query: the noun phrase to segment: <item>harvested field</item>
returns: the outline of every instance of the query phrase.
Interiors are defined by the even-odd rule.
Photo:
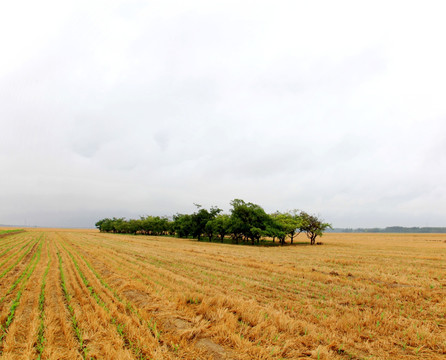
[[[324,246],[253,247],[200,242],[175,238],[115,235],[86,230],[34,229],[24,232],[13,233],[0,238],[0,359],[196,359],[446,359],[446,236],[442,234],[326,234],[322,239]]]

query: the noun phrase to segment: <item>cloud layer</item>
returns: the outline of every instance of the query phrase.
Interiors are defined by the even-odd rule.
[[[263,205],[267,211],[297,208],[317,213],[337,227],[405,225],[410,226],[444,226],[446,209],[445,167],[446,141],[446,51],[442,44],[446,26],[442,17],[446,6],[441,2],[374,2],[367,5],[358,2],[234,1],[217,2],[197,1],[98,1],[38,2],[24,1],[1,5],[0,26],[2,53],[0,60],[0,223],[54,226],[93,226],[97,219],[107,216],[167,215],[193,210],[193,202],[206,206],[217,205],[227,210],[231,199],[240,198]]]

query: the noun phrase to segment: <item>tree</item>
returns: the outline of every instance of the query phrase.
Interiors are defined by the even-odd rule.
[[[246,203],[240,199],[235,199],[230,202],[232,206],[230,220],[230,231],[234,240],[238,243],[240,239],[248,240],[249,239],[254,243],[259,241],[262,235],[266,235],[268,226],[271,222],[270,216],[265,212],[263,208],[256,204],[250,203]]]
[[[100,232],[105,232],[109,230],[106,230],[107,226],[107,225],[110,221],[110,219],[106,218],[100,220],[95,223],[95,227],[99,229]]]
[[[315,215],[311,215],[303,211],[301,211],[299,215],[301,222],[300,226],[300,230],[306,233],[308,238],[310,239],[310,244],[313,245],[315,244],[315,240],[317,236],[322,236],[324,231],[328,228],[332,228],[331,224],[325,223],[317,217]]]
[[[309,238],[311,245],[315,244],[316,236],[322,236],[324,231],[328,228],[332,228],[330,224],[324,222],[317,217],[301,211],[294,210],[282,213],[278,211],[274,214],[268,215],[261,206],[239,199],[235,199],[230,202],[232,206],[231,215],[221,214],[222,209],[214,206],[207,210],[198,204],[194,204],[198,209],[192,214],[177,214],[173,216],[173,221],[169,221],[168,217],[152,216],[141,217],[137,220],[121,218],[105,218],[96,222],[95,226],[102,232],[108,232],[130,234],[161,235],[175,235],[179,237],[193,237],[199,240],[205,234],[211,242],[217,234],[223,243],[226,235],[230,234],[234,242],[238,243],[241,241],[255,243],[260,243],[261,236],[271,236],[274,242],[277,237],[281,245],[285,245],[286,239],[289,236],[292,244],[296,235],[304,231]]]
[[[127,233],[128,231],[128,225],[126,220],[124,219],[126,218],[113,218],[113,232],[116,233]]]
[[[289,236],[292,244],[295,236],[300,234],[301,219],[296,209],[288,212],[282,213],[278,211],[270,215],[273,221],[273,225],[268,231],[269,236],[273,237],[273,243],[276,236],[279,240],[281,245],[284,245],[286,237]]]
[[[155,235],[161,235],[165,234],[168,230],[169,226],[168,224],[169,222],[167,217],[161,217],[157,216],[153,218],[153,226],[152,233]]]
[[[142,230],[142,221],[138,219],[139,220],[134,219],[130,219],[127,223],[127,229],[128,233],[135,234],[136,234]]]
[[[298,215],[298,210],[294,210],[287,212],[283,213],[277,212],[272,215],[276,222],[279,227],[279,230],[285,233],[284,237],[277,236],[282,240],[282,246],[285,242],[286,235],[290,237],[291,244],[293,244],[294,237],[299,234],[303,230],[300,230],[300,225],[301,227],[302,220],[299,214]]]
[[[273,243],[274,243],[276,238],[278,238],[281,245],[285,242],[286,234],[282,227],[278,222],[274,215],[276,214],[272,214],[271,216],[270,214],[271,221],[266,228],[265,233],[265,235],[272,238]]]
[[[192,215],[186,214],[177,214],[173,216],[173,228],[178,237],[185,237],[185,238],[189,237],[192,233]]]
[[[210,222],[212,222],[213,230],[216,235],[217,233],[222,243],[224,242],[224,237],[229,233],[230,223],[230,219],[229,215],[225,214],[219,214]]]
[[[198,211],[191,215],[192,223],[192,235],[200,241],[202,234],[207,233],[206,226],[207,223],[215,218],[223,209],[214,206],[210,208],[210,210],[205,209],[200,207],[202,205],[194,204],[197,207]],[[212,228],[213,227],[208,227],[208,230]]]

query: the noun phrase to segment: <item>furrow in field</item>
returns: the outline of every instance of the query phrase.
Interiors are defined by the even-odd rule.
[[[0,243],[2,239],[11,237],[21,233],[25,232],[24,230],[16,231],[18,230],[7,231],[9,230],[0,230]]]
[[[14,336],[15,333],[20,326],[25,324],[15,321],[18,312],[20,315],[24,314],[25,318],[29,313],[30,309],[23,305],[23,293],[28,294],[26,287],[29,280],[35,272],[34,270],[40,261],[41,253],[43,243],[39,238],[39,244],[34,257],[31,259],[30,266],[26,268],[23,278],[18,283],[19,287],[14,299],[10,302],[8,312],[1,315],[7,314],[6,317],[2,316],[0,327],[0,353],[6,352],[10,354],[10,349],[14,350],[15,343]],[[27,295],[25,295],[25,302],[27,299]],[[22,307],[20,307],[21,301],[22,303]]]
[[[189,354],[206,354],[206,351],[202,349],[191,348],[186,342],[178,337],[160,337],[160,333],[157,327],[156,321],[152,316],[150,319],[144,318],[136,306],[127,300],[108,284],[104,280],[88,261],[73,248],[79,265],[84,273],[89,273],[88,277],[94,285],[95,291],[99,292],[102,297],[108,305],[110,315],[112,316],[112,321],[125,336],[127,345],[136,344],[144,359],[147,355],[154,359],[175,359],[182,356],[186,352]],[[71,245],[68,241],[66,244],[71,247]]]
[[[44,327],[45,345],[42,354],[42,358],[54,360],[58,359],[73,360],[79,360],[83,358],[81,352],[78,351],[79,345],[72,326],[72,317],[67,309],[63,292],[61,285],[61,277],[59,264],[54,241],[54,234],[48,234],[50,259],[49,275],[45,290],[46,294],[44,302],[45,315],[44,320]]]
[[[14,320],[8,330],[8,334],[4,342],[4,349],[3,356],[8,359],[35,359],[38,355],[34,345],[38,336],[39,322],[39,306],[40,280],[42,279],[48,260],[48,252],[47,254],[48,245],[45,240],[39,248],[38,257],[33,265],[34,270],[23,288],[23,292],[20,299],[20,303],[15,312],[14,316]]]
[[[10,244],[21,239],[22,239],[28,235],[30,235],[25,232],[13,232],[15,233],[1,234],[0,235],[0,248],[4,247],[6,244]]]
[[[210,326],[208,321],[203,321],[202,316],[185,311],[187,307],[182,304],[177,304],[178,299],[174,301],[166,301],[166,298],[159,295],[150,294],[150,290],[145,289],[136,283],[131,284],[127,278],[125,282],[124,296],[129,296],[134,299],[139,299],[139,307],[145,302],[151,303],[150,307],[155,308],[156,313],[156,317],[164,330],[168,332],[174,330],[183,334],[183,338],[198,338],[197,343],[207,349],[211,348],[218,349],[218,353],[225,353],[226,351],[210,340],[211,333],[206,329]],[[253,347],[247,356],[252,356],[254,352],[257,356],[261,347]],[[132,277],[138,277],[137,271],[129,273],[128,266],[125,272]],[[177,293],[184,294],[183,289],[179,288]],[[225,335],[226,337],[231,334],[228,330]],[[235,342],[239,342],[239,337]],[[226,340],[223,344],[227,344]],[[170,282],[175,284],[175,281]],[[178,306],[182,307],[181,310]]]
[[[184,321],[183,320],[183,325],[188,323]],[[174,279],[173,281],[170,282],[174,284],[175,284],[175,283]],[[194,301],[193,299],[189,299],[189,300]],[[234,322],[237,324],[237,321]],[[185,302],[188,303],[188,301]],[[196,314],[195,317],[197,317]],[[187,325],[190,326],[190,325],[191,324]],[[163,307],[165,306],[164,304]],[[227,333],[226,335],[228,335]]]
[[[228,262],[234,261],[233,256],[229,261],[228,257],[221,258],[217,262],[215,256],[189,251],[175,251],[162,251],[158,247],[156,253],[145,254],[143,249],[136,254],[121,249],[115,252],[117,259],[126,254],[130,257],[125,260],[135,264],[143,262],[145,267],[152,266],[160,276],[163,275],[161,269],[165,269],[164,274],[166,278],[173,276],[181,272],[188,275],[181,280],[177,276],[176,281],[186,281],[190,278],[194,278],[194,285],[200,281],[208,287],[212,287],[220,293],[231,293],[235,291],[248,300],[255,296],[259,302],[274,302],[273,293],[280,291],[281,296],[293,301],[297,298],[295,294],[295,278],[303,276],[299,269],[285,269],[290,273],[288,277],[282,273],[274,273],[274,266],[268,262],[264,263],[247,259],[242,262]],[[320,295],[325,294],[325,290],[313,287],[313,289],[301,289],[300,293],[305,292],[309,298],[316,298]],[[211,274],[207,279],[205,274]],[[254,280],[252,273],[256,275]],[[172,284],[168,280],[166,284]],[[287,283],[292,284],[287,287]],[[302,294],[298,294],[300,299]],[[308,281],[310,285],[313,283]]]
[[[195,281],[193,281],[187,277],[176,274],[171,270],[156,267],[151,264],[146,264],[142,267],[137,265],[130,256],[128,259],[114,258],[120,265],[135,263],[135,267],[132,277],[144,276],[146,270],[151,279],[162,273],[164,276],[156,281],[156,283],[161,283],[163,282],[172,286],[171,290],[176,292],[175,287],[178,287],[178,284],[184,284],[188,283],[188,289],[193,295],[193,290],[197,296],[191,296],[185,302],[192,303],[202,301],[204,292],[204,288],[206,288],[206,296],[210,298],[217,296],[218,297],[227,292],[223,288],[229,284],[223,284],[223,286],[213,286],[199,278],[199,271],[196,271],[196,277],[192,269],[187,269],[187,275],[193,277]],[[144,262],[140,255],[136,255],[139,262]],[[255,313],[258,313],[259,308],[252,304],[255,308]],[[248,296],[242,300],[249,300]],[[127,265],[127,273],[129,269],[129,265]],[[265,308],[261,308],[265,314]]]
[[[122,339],[109,324],[107,311],[96,302],[90,295],[88,290],[83,284],[82,279],[76,269],[72,260],[62,246],[58,245],[58,253],[63,280],[63,286],[68,308],[72,319],[73,327],[76,333],[79,344],[79,348],[83,354],[84,358],[103,359],[133,359],[132,353],[126,348]],[[57,238],[57,243],[61,240]]]
[[[38,304],[39,320],[39,324],[37,334],[37,339],[34,344],[35,352],[37,355],[37,359],[39,360],[42,358],[42,354],[45,347],[45,309],[45,295],[46,283],[49,270],[50,270],[51,260],[48,243],[47,239],[46,244],[47,264],[45,268],[40,286],[39,299]]]
[[[304,319],[307,324],[310,319],[310,330],[324,335],[324,339],[330,339],[330,333],[334,334],[350,332],[352,328],[377,328],[376,332],[384,337],[387,330],[385,326],[377,327],[376,315],[382,313],[378,308],[385,308],[390,295],[392,301],[399,297],[399,291],[393,291],[391,295],[387,294],[387,300],[384,296],[380,302],[366,293],[373,291],[378,296],[384,292],[375,285],[363,287],[358,291],[358,286],[352,282],[345,287],[338,283],[338,274],[315,274],[306,272],[306,280],[309,284],[306,288],[301,286],[293,302],[287,295],[286,290],[283,286],[276,286],[276,293],[280,295],[274,301],[274,308],[278,310],[283,324],[285,319],[280,310],[290,309],[285,313],[295,320]],[[240,306],[237,311],[243,322],[257,326],[262,322],[257,314],[262,313],[270,319],[274,319],[270,311],[263,312],[268,308],[259,308],[253,303],[251,315]],[[254,288],[247,286],[241,293],[252,294],[253,298],[258,298],[265,288],[264,287]],[[332,301],[331,298],[341,298],[350,293],[353,298],[349,307],[339,305],[337,301]],[[332,283],[337,286],[338,291],[332,291]],[[203,302],[207,302],[206,297],[213,291],[207,291]],[[272,268],[270,277],[277,277]],[[257,280],[260,276],[256,271],[255,275]],[[357,341],[361,341],[358,330]],[[243,305],[247,301],[243,300],[239,305]],[[202,301],[198,295],[196,301]],[[187,275],[192,271],[187,268]],[[302,294],[309,294],[309,296],[302,297]],[[237,298],[240,298],[240,293],[237,293]],[[199,272],[195,274],[200,277]],[[362,306],[358,309],[356,305]],[[330,309],[327,313],[326,308]]]
[[[158,341],[153,337],[149,330],[144,325],[123,303],[116,299],[109,289],[103,287],[99,280],[84,263],[83,260],[74,255],[62,245],[72,260],[76,269],[91,297],[93,297],[98,305],[105,309],[109,316],[110,327],[115,328],[124,342],[124,346],[131,351],[136,357],[144,359],[152,358],[156,349],[159,345]],[[166,357],[161,354],[162,358]]]
[[[205,286],[208,294],[210,288],[220,294],[231,294],[235,292],[246,299],[250,299],[254,296],[259,303],[273,303],[275,299],[274,294],[280,292],[281,296],[293,301],[302,297],[302,293],[295,295],[293,286],[286,286],[285,283],[290,280],[283,277],[271,276],[273,269],[271,268],[260,271],[258,266],[254,269],[238,269],[232,264],[226,263],[222,266],[211,260],[198,257],[191,258],[185,256],[181,258],[174,254],[170,255],[174,260],[151,260],[152,256],[147,256],[136,254],[129,261],[135,264],[140,263],[146,267],[156,269],[158,275],[163,275],[167,279],[172,276],[176,277],[176,281],[180,281],[177,274],[183,273],[188,275],[183,277],[182,282],[186,281],[192,277],[194,280],[192,285],[196,288],[191,290],[199,291],[199,288]],[[314,291],[308,291],[308,296],[315,297]],[[256,274],[255,280],[252,277],[252,273]],[[297,272],[291,275],[298,276]]]
[[[28,240],[28,236],[25,236],[25,234],[21,234],[19,235],[15,235],[8,239],[8,241],[4,241],[0,243],[0,258],[1,258],[8,252],[12,249],[23,244]]]
[[[183,254],[179,256],[175,253],[170,256],[166,253],[158,256],[162,260],[152,264],[172,270],[178,269],[194,278],[200,278],[210,286],[221,292],[228,288],[228,282],[231,286],[230,291],[249,298],[255,297],[258,302],[264,304],[277,302],[275,294],[280,294],[281,300],[297,301],[305,297],[312,299],[319,298],[326,294],[324,282],[340,286],[348,286],[348,282],[342,283],[342,278],[337,278],[328,274],[322,277],[317,273],[317,279],[310,269],[299,268],[295,265],[279,267],[267,261],[246,261],[242,264],[229,262],[226,257],[218,261],[215,257],[202,256],[198,255],[193,257]]]
[[[35,248],[36,240],[32,239],[11,254],[9,254],[3,258],[0,264],[0,280],[19,263],[32,249],[34,246]]]
[[[18,247],[19,247],[24,244],[25,240],[18,242],[13,244],[10,246],[4,248],[2,253],[0,255],[0,259],[4,258],[1,260],[2,264],[5,258],[6,260],[6,254],[10,253],[10,252]]]
[[[184,316],[175,311],[175,304],[160,303],[158,298],[151,298],[147,291],[147,287],[130,279],[126,280],[123,284],[116,286],[112,277],[110,284],[115,284],[117,291],[114,289],[103,279],[111,272],[104,271],[100,276],[98,273],[105,269],[100,266],[98,271],[95,270],[99,283],[101,278],[103,283],[107,286],[118,300],[126,299],[127,307],[131,313],[135,313],[140,322],[142,320],[145,324],[163,345],[164,350],[168,349],[169,353],[165,352],[156,357],[160,359],[167,358],[181,358],[185,356],[207,359],[208,358],[222,359],[226,351],[209,339],[205,339],[200,335],[206,325],[196,317],[190,321],[184,320]],[[147,302],[152,303],[148,310],[146,307]],[[97,260],[93,259],[95,267],[98,265]],[[128,306],[129,302],[131,305],[130,309]],[[156,311],[152,311],[154,306]],[[193,328],[189,327],[194,324]],[[187,324],[187,328],[183,326]]]
[[[391,337],[400,338],[405,336],[401,332],[410,324],[418,329],[421,324],[418,319],[420,315],[410,304],[414,294],[425,290],[387,285],[358,276],[358,271],[352,276],[341,277],[337,272],[330,274],[332,268],[325,266],[332,263],[330,259],[322,263],[317,261],[297,268],[294,273],[302,271],[303,275],[296,282],[288,266],[272,267],[268,279],[261,268],[246,265],[244,270],[239,266],[233,266],[235,274],[249,274],[238,279],[246,284],[232,296],[238,304],[233,312],[246,329],[240,334],[255,339],[252,335],[252,330],[268,324],[278,323],[279,328],[290,322],[299,325],[304,340],[309,342],[309,349],[314,348],[317,344],[334,349],[340,347],[339,354],[343,357],[353,355],[345,347],[355,350],[357,354],[371,352],[361,345],[364,341],[381,343],[380,347],[375,348],[375,352],[390,352],[394,345],[383,340]],[[224,285],[235,290],[227,280],[218,281],[216,286],[208,286],[200,273],[203,269],[212,272],[213,261],[210,267],[201,264],[200,254],[193,254],[197,265],[195,270],[193,264],[183,268],[172,265],[182,260],[169,260],[166,250],[160,250],[159,241],[153,246],[152,241],[143,238],[147,245],[143,246],[133,239],[126,241],[120,236],[115,236],[115,241],[100,239],[103,254],[110,253],[119,261],[119,253],[123,253],[122,266],[128,263],[135,266],[135,272],[144,272],[145,264],[137,259],[145,258],[150,259],[154,252],[159,259],[153,264],[172,272],[184,272],[186,277],[198,278],[196,289],[192,292],[188,307],[198,308],[218,299],[219,288]],[[180,278],[170,277],[170,284],[162,287],[161,293],[173,301],[176,297],[172,292],[172,284],[178,285],[179,292],[184,290],[184,281]],[[165,272],[157,270],[155,265],[147,275],[159,284],[169,279]],[[428,351],[438,352],[438,345],[441,341],[438,330],[433,329],[432,342],[426,346]],[[388,302],[404,306],[404,311],[408,317],[406,321],[401,321],[400,308],[389,308]],[[270,297],[274,309],[258,299],[263,296]],[[335,264],[341,264],[354,265],[352,260],[336,260]],[[350,343],[341,345],[345,334],[350,334]],[[258,304],[247,301],[250,292]],[[180,250],[170,249],[173,259]],[[402,344],[394,353],[402,355]],[[261,286],[255,287],[256,281],[266,282]],[[266,318],[264,322],[258,317],[261,312]],[[314,265],[322,271],[310,271]],[[441,298],[431,291],[431,297],[437,297],[441,302]],[[410,343],[415,345],[421,341],[414,339]],[[89,243],[98,249],[97,241]],[[211,299],[215,289],[217,299]],[[285,339],[281,334],[277,340]],[[250,276],[256,280],[250,283]],[[275,286],[277,296],[272,292]],[[293,290],[298,292],[288,296]],[[284,287],[287,280],[290,285]],[[190,260],[190,255],[183,262]],[[429,333],[425,328],[422,333]],[[191,249],[197,248],[188,244]],[[244,262],[250,263],[245,257]],[[149,251],[143,251],[146,246]],[[170,246],[171,242],[165,242]]]
[[[353,339],[365,336],[369,343],[383,343],[388,334],[392,332],[392,328],[396,330],[405,328],[397,309],[389,308],[387,302],[395,302],[400,298],[399,305],[410,305],[411,293],[413,289],[398,288],[391,291],[379,284],[365,282],[359,277],[339,279],[337,274],[330,275],[327,270],[312,272],[306,271],[306,278],[295,286],[304,289],[310,296],[298,298],[299,302],[287,300],[283,295],[284,289],[278,286],[278,295],[275,302],[277,312],[282,306],[288,315],[309,324],[310,331],[315,333],[316,338],[327,338],[330,347],[342,346],[340,342],[348,332]],[[191,308],[199,306],[209,301],[208,295],[197,291],[196,298],[189,302]],[[418,315],[414,309],[405,307],[404,312],[409,316],[406,322],[418,327]],[[139,247],[135,247],[136,241],[122,241],[139,255],[144,255]],[[255,323],[255,317],[244,314],[248,321],[240,320],[247,323],[248,331]],[[152,241],[145,240],[151,252],[158,252],[160,241],[156,243],[156,248],[152,248]],[[433,335],[434,341],[428,346],[433,351],[437,351],[434,345],[439,343],[438,336]],[[237,298],[242,306],[247,301],[237,293],[232,297]],[[279,271],[272,271],[271,276],[276,277],[284,270],[282,266]],[[320,262],[315,261],[309,266],[317,266],[321,269]],[[348,344],[343,344],[354,348],[359,346],[351,342]],[[440,296],[431,291],[430,293],[441,301]],[[111,251],[110,244],[105,244],[104,248]],[[352,331],[358,324],[358,330],[353,332],[356,336],[352,336]],[[163,293],[163,295],[169,296],[170,290]],[[159,266],[169,266],[164,263],[159,262]],[[422,289],[416,289],[416,292],[421,294]],[[263,315],[272,318],[271,314],[267,313]],[[257,277],[257,273],[253,271],[252,276]],[[183,284],[179,284],[179,289],[183,289]],[[175,295],[171,295],[171,300],[175,300]],[[400,330],[399,338],[404,337]],[[198,290],[202,287],[207,290],[203,285],[199,285]],[[94,241],[89,245],[96,246]],[[178,272],[184,270],[175,268]],[[364,333],[364,326],[368,332]],[[202,302],[199,305],[193,302]],[[331,328],[332,335],[328,334]],[[141,268],[146,267],[141,263]],[[196,271],[195,276],[200,276]],[[376,320],[381,320],[378,325]],[[390,351],[386,347],[384,351]],[[263,288],[259,288],[260,293]],[[385,315],[383,310],[387,310]],[[399,320],[394,320],[399,316]],[[434,331],[438,335],[438,330]],[[362,349],[358,349],[359,354]]]
[[[10,266],[9,268],[4,271],[4,276],[0,284],[1,291],[0,306],[0,323],[4,322],[7,315],[8,309],[22,283],[26,280],[26,277],[36,258],[40,253],[38,244],[41,240],[36,240],[33,247],[30,246],[14,263],[15,267]]]
[[[59,266],[60,282],[65,300],[66,309],[68,310],[69,316],[74,333],[78,342],[77,347],[79,352],[82,356],[83,360],[87,358],[88,349],[85,341],[84,343],[84,333],[83,329],[79,327],[78,321],[77,319],[75,310],[72,305],[72,296],[67,286],[66,274],[66,270],[63,269],[63,262],[62,257],[59,250],[56,245]]]

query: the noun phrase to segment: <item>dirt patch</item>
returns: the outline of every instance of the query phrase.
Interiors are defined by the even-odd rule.
[[[107,277],[114,274],[114,272],[110,271],[108,268],[104,267],[100,269],[100,271],[103,276]]]
[[[196,347],[204,350],[210,354],[214,360],[219,360],[230,359],[227,355],[227,353],[223,347],[217,344],[210,339],[208,338],[203,338],[199,340],[198,340],[196,344]]]
[[[128,289],[123,291],[124,296],[139,307],[144,307],[149,304],[150,296],[146,293],[142,291],[135,289]]]
[[[112,277],[107,280],[111,286],[116,287],[118,287],[125,286],[126,280],[117,276],[112,275]]]
[[[392,288],[399,288],[397,287],[403,288],[407,288],[414,287],[413,285],[403,284],[398,283],[396,282],[392,282],[394,283],[390,283],[386,285]]]
[[[8,233],[0,234],[0,238],[4,238],[10,236],[18,234],[25,232],[25,230],[21,230],[23,231],[16,231]]]
[[[391,288],[411,288],[415,287],[414,285],[404,284],[397,283],[396,281],[392,282],[392,283],[380,280],[380,279],[373,278],[369,278],[361,277],[359,278],[350,273],[346,275],[342,275],[335,271],[327,272],[326,272],[312,268],[312,272],[316,272],[321,273],[326,275],[337,276],[343,276],[348,278],[369,281],[373,283],[382,285],[387,286]],[[328,280],[327,283],[331,283]]]
[[[165,324],[164,323],[164,328],[167,330],[186,330],[191,328],[192,326],[192,324],[188,321],[178,318],[174,318],[167,320]]]

